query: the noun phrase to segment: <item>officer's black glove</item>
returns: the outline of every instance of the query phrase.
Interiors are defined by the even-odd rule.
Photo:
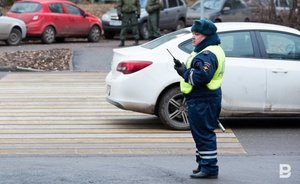
[[[177,72],[179,75],[183,77],[184,72],[187,70],[185,64],[184,63],[180,63],[179,61],[180,65],[175,63],[174,68]]]
[[[178,59],[174,58],[173,59],[173,60],[175,64],[176,67],[180,67],[182,64]]]
[[[140,14],[137,14],[137,19],[141,18],[140,17]]]

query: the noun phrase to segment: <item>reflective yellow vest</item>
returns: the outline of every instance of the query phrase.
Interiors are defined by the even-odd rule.
[[[186,66],[188,70],[191,66],[192,61],[194,58],[196,56],[202,52],[207,50],[215,54],[216,58],[217,56],[218,65],[217,69],[212,78],[210,82],[207,84],[206,85],[210,90],[214,90],[218,89],[221,85],[223,80],[223,76],[225,67],[225,54],[223,50],[220,46],[215,45],[213,46],[209,46],[197,53],[198,52],[192,52],[186,62]],[[181,76],[180,83],[180,88],[182,93],[187,94],[188,94],[192,91],[193,87],[192,85],[184,81],[184,80]]]

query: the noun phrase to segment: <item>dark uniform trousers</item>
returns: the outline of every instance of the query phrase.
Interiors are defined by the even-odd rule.
[[[130,13],[123,13],[122,22],[122,28],[120,34],[120,39],[125,41],[127,33],[129,29],[131,29],[135,40],[139,40],[138,22],[136,13],[134,12]]]
[[[221,96],[216,97],[194,98],[187,100],[188,112],[188,116],[192,135],[194,140],[196,144],[196,160],[201,171],[208,174],[218,174],[217,157],[217,152],[216,135],[214,131],[217,127],[218,123],[217,120],[218,120],[221,108]]]

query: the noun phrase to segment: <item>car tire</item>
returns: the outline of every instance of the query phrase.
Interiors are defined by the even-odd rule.
[[[22,34],[20,30],[16,28],[13,28],[10,33],[8,39],[6,40],[6,44],[11,46],[15,46],[19,44],[21,42],[22,38]]]
[[[89,42],[98,42],[100,40],[101,36],[101,30],[98,26],[94,25],[90,30],[89,32],[88,39]]]
[[[55,41],[55,37],[56,33],[54,27],[50,26],[47,26],[44,31],[41,38],[43,43],[48,44],[50,44],[54,42]]]
[[[178,20],[176,27],[176,30],[178,30],[186,27],[185,22],[182,20]]]
[[[177,86],[169,89],[164,93],[160,99],[158,107],[158,115],[163,124],[168,128],[178,130],[187,130],[191,127],[189,127],[187,112],[187,108],[184,96],[183,95],[180,90],[179,86]]]
[[[140,33],[141,39],[147,40],[148,38],[149,40],[149,36],[148,23],[147,22],[143,22],[140,27]]]

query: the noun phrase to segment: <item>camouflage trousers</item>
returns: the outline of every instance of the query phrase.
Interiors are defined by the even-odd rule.
[[[135,40],[139,40],[139,37],[138,22],[136,13],[124,13],[122,19],[122,28],[120,34],[120,38],[121,40],[125,40],[127,35],[128,30],[130,30],[131,29],[134,36]]]
[[[148,19],[148,25],[149,37],[152,38],[156,38],[160,36],[159,19],[159,11],[155,11],[155,12],[149,14]]]

